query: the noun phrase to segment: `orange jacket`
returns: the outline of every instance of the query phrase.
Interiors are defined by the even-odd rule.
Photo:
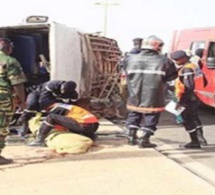
[[[191,63],[187,63],[189,64],[185,64],[179,71],[178,74],[178,78],[176,79],[175,86],[175,95],[178,100],[180,100],[185,91],[185,87],[184,83],[181,82],[180,77],[183,76],[187,76],[182,74],[182,70],[185,68],[189,68],[193,70],[194,76],[194,81],[195,85],[194,94],[196,91],[196,89],[202,89],[204,86],[204,82],[203,73],[199,67],[198,65]]]
[[[56,103],[51,106],[51,110],[50,111],[54,113],[54,112],[57,108],[59,111],[59,109],[63,110],[65,114],[63,115],[65,116],[73,119],[79,123],[85,124],[92,123],[97,123],[98,121],[98,120],[93,114],[86,110],[78,106],[69,104],[60,103]]]

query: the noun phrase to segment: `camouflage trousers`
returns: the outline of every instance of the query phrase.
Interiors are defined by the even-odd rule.
[[[11,94],[4,93],[0,93],[0,152],[1,154],[1,150],[5,147],[5,139],[9,132],[8,128],[14,112],[13,109],[14,108]]]

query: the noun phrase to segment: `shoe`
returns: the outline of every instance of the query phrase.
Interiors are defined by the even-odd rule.
[[[127,135],[128,141],[128,145],[136,145],[137,143],[137,139],[136,132],[137,134],[137,129],[130,129],[128,133],[128,137]]]
[[[128,145],[136,145],[137,144],[137,140],[136,137],[128,137]]]
[[[11,159],[4,158],[3,156],[0,156],[0,165],[4,165],[13,163],[14,161]]]
[[[200,149],[201,147],[199,142],[194,142],[190,141],[192,142],[186,144],[182,146],[179,146],[187,149]]]
[[[46,147],[46,144],[44,143],[45,142],[38,139],[37,139],[33,141],[28,144],[27,145],[27,146],[34,147]]]
[[[205,146],[209,145],[208,144],[206,139],[201,135],[197,135],[198,139],[200,143],[200,145]]]
[[[142,138],[138,140],[138,144],[139,148],[155,148],[157,145],[150,142],[149,139],[146,138]]]
[[[197,133],[197,137],[200,143],[200,145],[205,146],[209,145],[208,144],[207,141],[204,137],[203,134],[203,130],[202,129],[198,129],[196,131]]]
[[[25,137],[26,134],[30,132],[29,128],[28,121],[23,121],[22,125],[19,130],[18,133],[19,136],[21,137]]]

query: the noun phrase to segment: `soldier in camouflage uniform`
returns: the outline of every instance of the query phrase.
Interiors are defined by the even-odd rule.
[[[14,112],[15,104],[14,97],[17,97],[17,99],[21,108],[24,109],[25,105],[25,96],[24,87],[23,83],[26,82],[26,78],[23,72],[19,62],[14,58],[9,55],[12,53],[13,43],[8,39],[4,38],[0,38],[0,165],[5,164],[11,163],[14,161],[11,159],[7,159],[2,156],[1,155],[2,150],[5,146],[5,139],[8,134],[8,127],[11,120]]]

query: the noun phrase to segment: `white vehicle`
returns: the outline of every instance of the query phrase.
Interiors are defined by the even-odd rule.
[[[31,16],[26,19],[26,21],[21,24],[13,26],[0,27],[0,36],[10,38],[14,44],[14,52],[12,55],[19,60],[28,79],[28,87],[39,84],[48,80],[74,80],[77,84],[77,88],[80,97],[89,97],[102,98],[106,96],[105,91],[113,81],[113,79],[117,79],[117,75],[118,71],[117,67],[121,54],[120,50],[115,40],[103,37],[93,34],[83,33],[75,28],[66,26],[66,25],[54,22],[48,22],[48,18],[44,16]]]

